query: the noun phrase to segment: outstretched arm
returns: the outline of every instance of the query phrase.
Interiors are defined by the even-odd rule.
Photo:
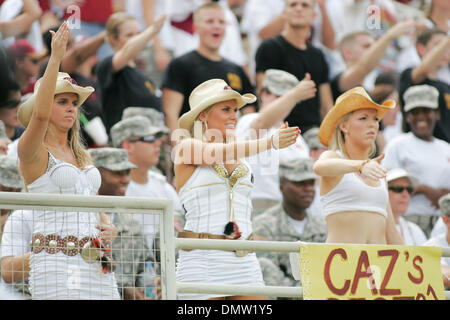
[[[0,22],[0,32],[3,38],[7,38],[29,32],[29,30],[33,22],[37,20],[42,15],[42,11],[37,1],[35,0],[23,0],[22,13],[17,16],[11,20],[7,21]]]

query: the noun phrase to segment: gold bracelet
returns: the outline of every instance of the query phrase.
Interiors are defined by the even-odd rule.
[[[360,166],[358,170],[359,173],[362,174],[362,170],[364,166],[365,165],[371,160],[367,159],[360,165]]]

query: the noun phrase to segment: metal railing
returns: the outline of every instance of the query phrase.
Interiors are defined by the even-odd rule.
[[[155,214],[160,216],[160,224],[159,228],[160,234],[160,252],[162,299],[176,299],[175,266],[175,255],[174,236],[173,205],[172,200],[166,199],[158,199],[138,197],[96,196],[28,193],[0,192],[0,209],[25,210],[38,210],[70,212],[94,212],[140,214]]]
[[[189,239],[179,239],[174,237],[174,224],[172,200],[135,197],[94,196],[47,194],[0,192],[0,208],[17,210],[17,209],[40,210],[94,212],[145,214],[160,214],[160,242],[162,299],[176,300],[177,293],[204,293],[213,294],[264,296],[302,298],[303,292],[302,287],[264,286],[249,286],[200,283],[177,282],[175,272],[175,249],[234,250],[265,251],[280,252],[299,252],[301,243],[297,242],[262,241],[235,240]],[[443,257],[450,257],[450,248],[443,248]],[[446,300],[450,300],[450,291],[445,291]]]

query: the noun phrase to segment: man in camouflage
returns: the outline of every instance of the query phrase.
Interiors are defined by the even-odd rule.
[[[145,271],[145,266],[147,261],[152,261],[153,258],[146,243],[146,239],[139,221],[135,219],[131,213],[114,214],[113,222],[117,229],[118,234],[111,246],[112,250],[112,255],[115,266],[115,273],[120,293],[123,299],[128,300],[141,300],[146,298],[143,292],[143,275]],[[102,177],[102,183],[99,189],[99,195],[120,196],[124,196],[125,192],[130,180],[130,169],[137,167],[129,161],[128,154],[124,149],[112,148],[98,148],[89,150],[95,166],[99,169]]]
[[[294,161],[286,161],[280,160],[279,172],[280,184],[280,188],[282,195],[282,200],[280,204],[268,209],[255,218],[254,223],[254,240],[282,241],[325,242],[327,234],[327,227],[323,220],[312,215],[307,210],[310,206],[314,198],[315,192],[314,186],[317,176],[312,169],[314,161],[310,158],[299,158]],[[270,286],[297,286],[301,283],[294,279],[288,253],[274,252],[257,252],[258,257],[262,270],[265,283]]]

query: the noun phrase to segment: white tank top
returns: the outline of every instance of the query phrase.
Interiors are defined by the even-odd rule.
[[[370,186],[365,183],[354,173],[349,173],[344,175],[336,186],[326,194],[321,196],[320,199],[322,204],[324,217],[336,213],[347,211],[363,211],[379,213],[386,217],[387,217],[388,195],[385,178],[379,181],[379,185],[375,187]],[[339,154],[342,158],[342,154],[338,151]]]

